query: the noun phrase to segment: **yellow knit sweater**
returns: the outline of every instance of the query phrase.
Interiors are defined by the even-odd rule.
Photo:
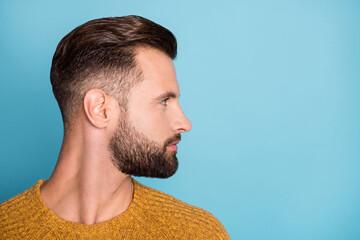
[[[114,218],[105,222],[89,225],[75,223],[59,218],[49,209],[45,205],[40,196],[40,187],[46,180],[40,180],[34,186],[22,193],[4,202],[0,206],[0,239],[110,239],[230,239],[230,238],[223,226],[212,214],[202,209],[189,205],[174,198],[169,195],[145,186],[133,180],[134,188],[134,194],[133,199],[126,211]]]

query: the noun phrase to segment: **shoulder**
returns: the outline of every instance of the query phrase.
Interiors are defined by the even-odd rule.
[[[26,230],[27,226],[36,219],[39,214],[41,214],[41,211],[38,211],[39,200],[37,199],[37,195],[39,188],[43,181],[40,180],[33,186],[25,191],[6,201],[0,204],[0,229],[2,229],[0,234],[0,238],[6,236],[6,238],[14,236],[10,234],[17,234],[19,228],[20,229]]]
[[[13,218],[15,217],[22,212],[21,208],[26,207],[29,203],[30,202],[32,197],[31,196],[33,186],[25,191],[7,200],[0,204],[0,211],[1,221],[2,223],[4,219],[9,218]]]
[[[182,235],[186,234],[187,238],[193,238],[195,237],[205,239],[230,239],[225,229],[219,220],[214,215],[207,211],[198,207],[193,206],[182,201],[170,195],[143,185],[135,181],[136,188],[135,189],[137,198],[142,205],[141,207],[143,212],[154,221],[168,230],[170,229],[175,233],[177,232]]]

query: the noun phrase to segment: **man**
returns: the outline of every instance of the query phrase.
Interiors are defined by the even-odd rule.
[[[133,179],[130,175],[165,178],[172,176],[177,171],[178,163],[176,155],[180,134],[191,130],[191,124],[184,114],[178,102],[180,92],[172,60],[176,57],[177,45],[176,40],[170,31],[151,21],[137,16],[127,16],[119,18],[105,18],[90,21],[76,28],[60,41],[53,58],[50,76],[54,94],[58,102],[64,122],[64,138],[57,164],[49,180],[41,180],[28,190],[1,204],[0,209],[0,239],[7,239],[229,239],[227,232],[216,218],[206,211],[186,204],[166,194],[142,185]]]

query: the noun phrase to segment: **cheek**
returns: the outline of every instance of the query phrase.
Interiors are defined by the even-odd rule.
[[[163,112],[159,111],[155,111],[152,109],[143,109],[137,113],[133,112],[129,117],[129,119],[136,130],[140,132],[146,136],[150,139],[158,142],[162,142],[169,137],[170,126],[168,120]]]

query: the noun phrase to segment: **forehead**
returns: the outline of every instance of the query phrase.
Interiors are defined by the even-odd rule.
[[[136,85],[134,90],[138,89],[143,94],[150,94],[154,95],[161,94],[164,92],[169,91],[175,92],[178,96],[179,92],[179,86],[177,81],[175,67],[171,58],[164,53],[156,49],[152,48],[146,48],[142,47],[137,49],[137,53],[135,58],[138,66],[141,69],[143,77],[143,81]]]

